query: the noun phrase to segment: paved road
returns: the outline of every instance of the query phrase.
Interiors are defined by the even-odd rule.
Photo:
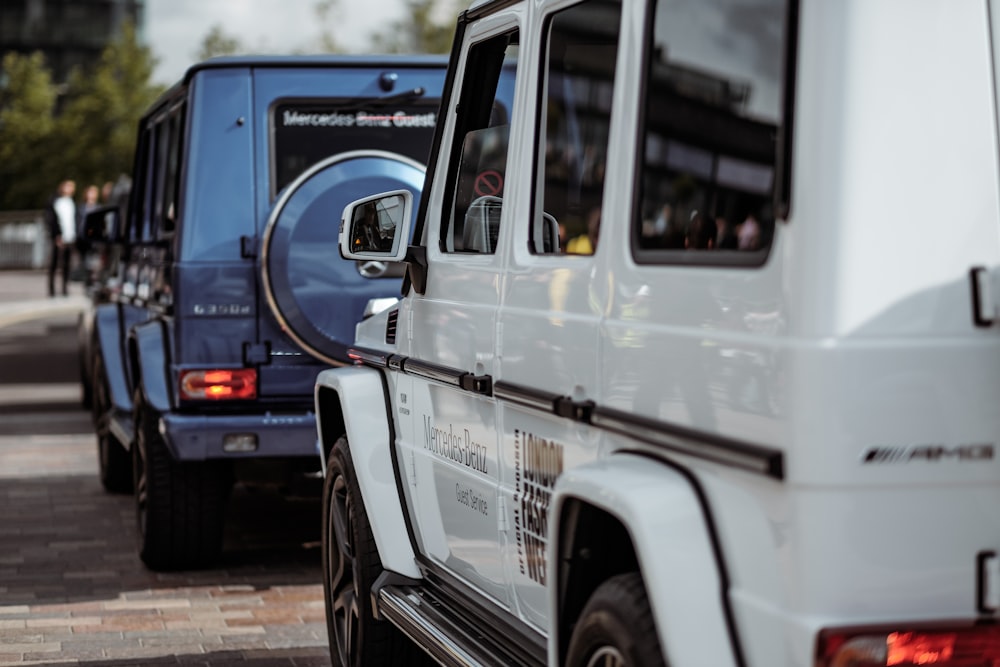
[[[4,325],[0,311],[0,665],[45,665],[68,664],[123,667],[134,665],[329,665],[319,565],[319,504],[314,500],[288,500],[276,495],[236,488],[230,505],[223,563],[213,570],[164,574],[147,571],[135,555],[134,511],[131,497],[105,494],[98,483],[94,439],[87,414],[80,409],[75,350],[75,314],[57,311],[40,320],[21,315]]]

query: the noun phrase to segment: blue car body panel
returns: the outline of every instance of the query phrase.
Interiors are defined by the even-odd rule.
[[[406,188],[419,198],[447,63],[444,57],[275,56],[218,58],[195,66],[151,108],[141,123],[132,194],[124,227],[120,290],[113,303],[96,308],[96,328],[108,371],[117,434],[131,431],[131,398],[136,388],[155,414],[171,455],[178,460],[317,456],[313,393],[316,374],[333,363],[347,363],[346,350],[369,299],[399,295],[401,274],[365,275],[357,263],[341,259],[336,245],[341,211],[348,202],[373,190]],[[256,369],[256,398],[230,401],[184,400],[179,389],[185,370]],[[175,203],[159,204],[166,179],[139,182],[157,169],[158,142],[181,135]],[[250,433],[258,437],[256,451],[226,452],[221,445],[226,435]]]

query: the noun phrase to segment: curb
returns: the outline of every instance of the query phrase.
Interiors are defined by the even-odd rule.
[[[52,316],[81,313],[87,306],[89,301],[85,296],[70,296],[0,304],[0,328],[38,319],[42,319]]]

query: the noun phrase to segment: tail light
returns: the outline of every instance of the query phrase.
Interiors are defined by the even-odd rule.
[[[257,373],[255,369],[221,369],[217,370],[189,370],[181,372],[179,381],[180,389],[180,398],[188,400],[240,400],[255,399],[257,395]]]
[[[960,625],[938,624],[940,625],[887,628],[866,628],[822,630],[818,641],[816,667],[911,667],[927,665],[937,667],[1000,667],[1000,625]]]

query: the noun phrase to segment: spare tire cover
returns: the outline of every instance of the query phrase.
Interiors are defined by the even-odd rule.
[[[379,269],[341,258],[338,243],[340,220],[344,207],[355,199],[392,190],[407,189],[413,194],[415,211],[426,170],[420,163],[399,154],[373,150],[347,152],[327,158],[310,168],[293,181],[279,198],[268,220],[262,239],[262,282],[269,307],[285,331],[304,349],[317,358],[330,363],[347,362],[347,349],[354,341],[356,324],[361,320],[368,300],[376,297],[399,296],[401,279],[398,272],[392,277],[381,277]]]

